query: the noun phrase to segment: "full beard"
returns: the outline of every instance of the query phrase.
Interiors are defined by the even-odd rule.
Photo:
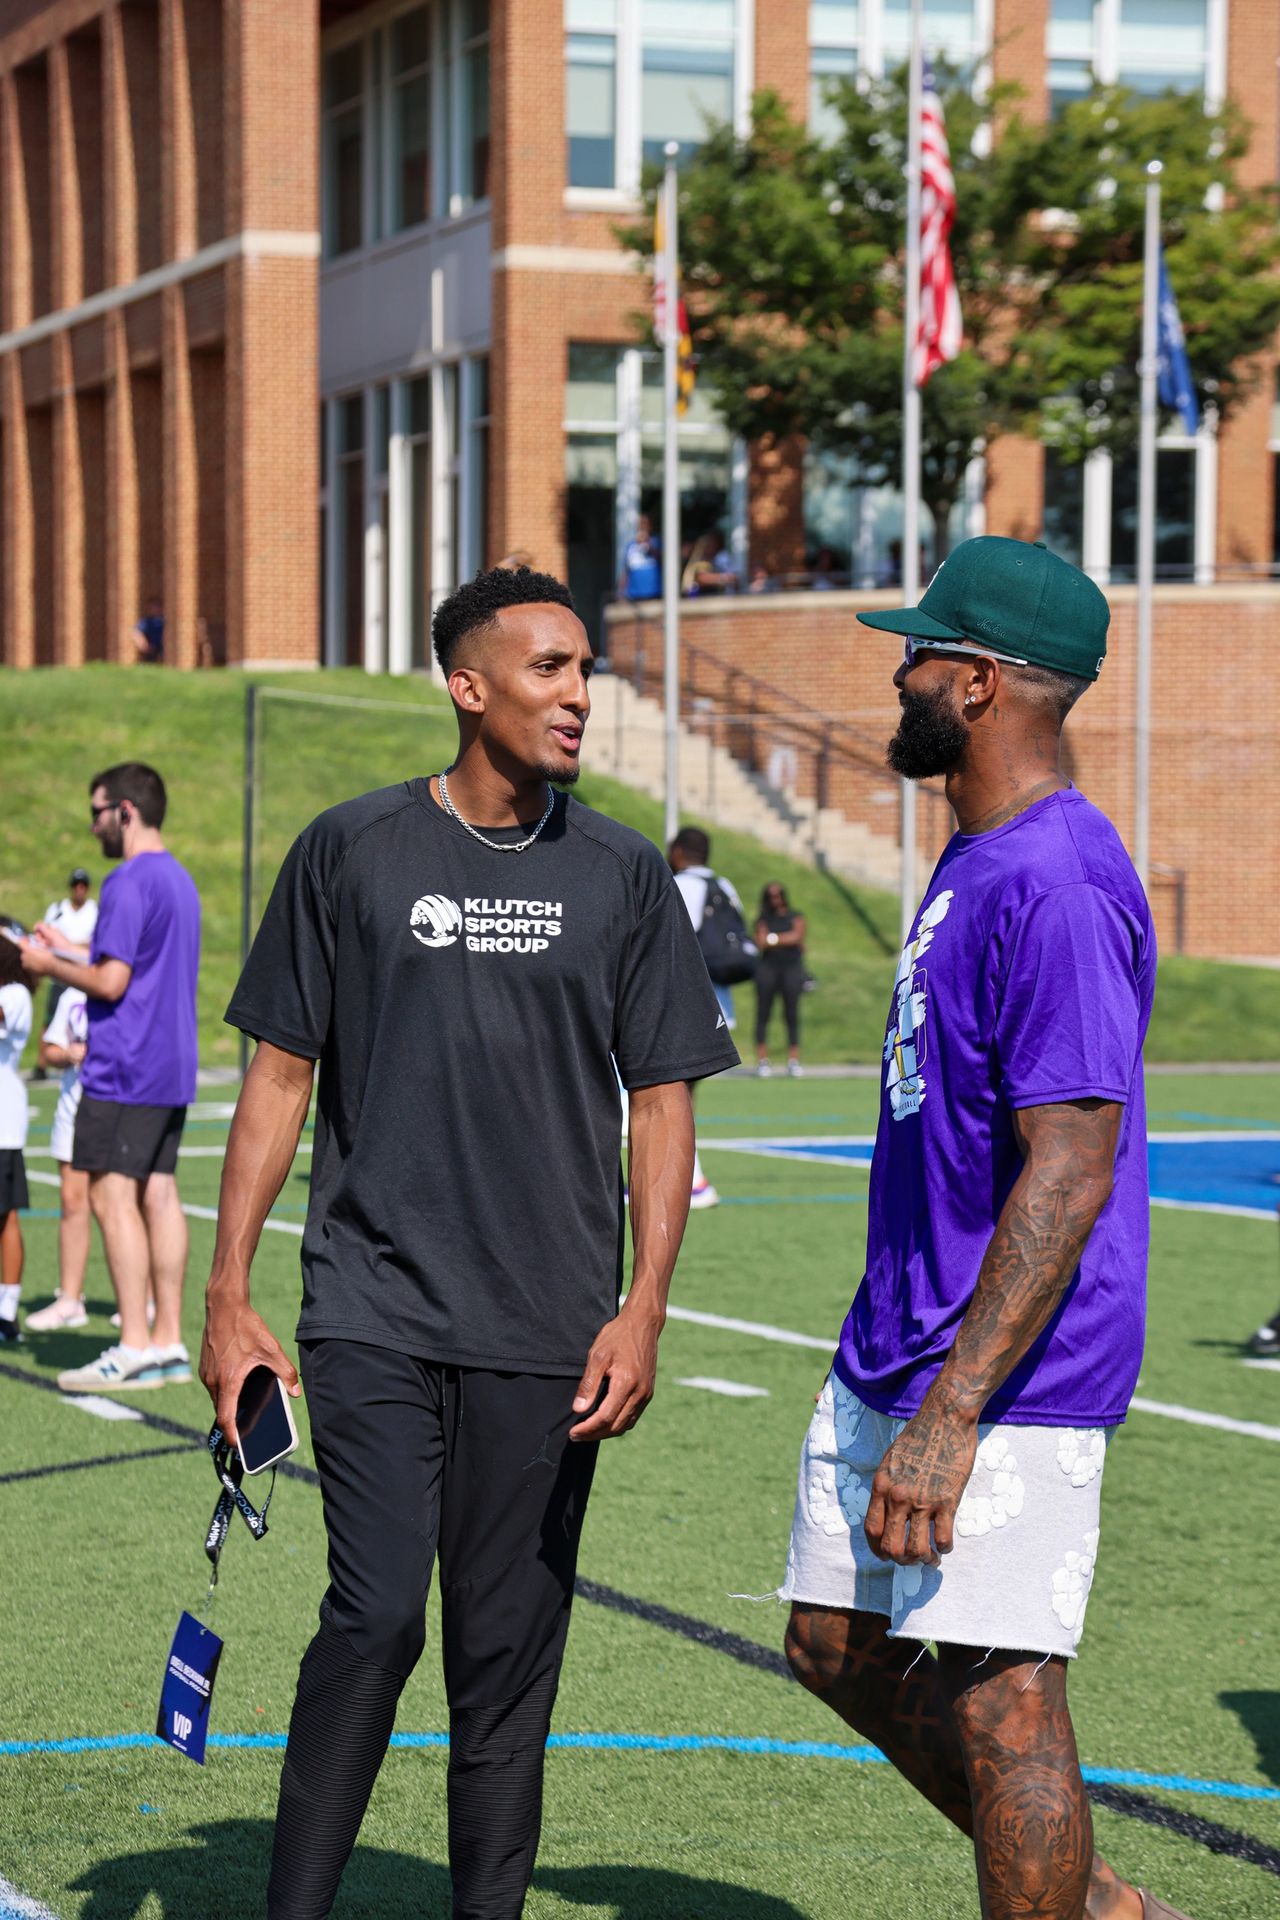
[[[900,725],[886,747],[886,758],[891,768],[905,779],[919,780],[946,773],[955,766],[967,745],[968,729],[953,703],[950,689],[944,684],[927,693],[903,692]]]

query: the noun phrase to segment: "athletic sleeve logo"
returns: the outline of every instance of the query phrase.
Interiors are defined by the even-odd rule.
[[[419,898],[411,909],[410,928],[416,940],[431,948],[441,948],[455,943],[463,926],[463,916],[458,904],[444,896],[429,894]]]

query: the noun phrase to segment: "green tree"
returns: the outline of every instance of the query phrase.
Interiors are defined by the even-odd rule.
[[[1250,357],[1271,344],[1280,321],[1276,196],[1238,184],[1248,129],[1233,107],[1211,115],[1189,97],[1143,98],[1115,88],[1098,88],[1046,126],[1019,118],[1011,88],[976,101],[958,73],[938,75],[958,193],[952,250],[965,327],[963,353],[931,377],[922,399],[922,498],[934,521],[939,554],[970,457],[999,432],[1021,431],[1050,440],[1069,461],[1102,444],[1123,452],[1136,438],[1144,167],[1152,156],[1163,160],[1166,256],[1201,397],[1226,418],[1258,377]],[[832,95],[841,130],[830,144],[817,140],[769,92],[757,95],[747,135],[716,125],[680,177],[680,252],[699,376],[711,385],[730,428],[750,440],[801,434],[817,449],[852,455],[871,484],[899,477],[907,78],[901,70],[883,81],[842,83]],[[636,251],[652,251],[652,180],[648,218],[621,232]]]

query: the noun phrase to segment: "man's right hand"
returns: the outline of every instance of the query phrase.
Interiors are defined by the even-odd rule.
[[[235,1415],[243,1382],[255,1367],[266,1366],[279,1376],[291,1396],[298,1397],[302,1391],[297,1370],[264,1321],[245,1298],[221,1303],[211,1286],[207,1304],[199,1367],[200,1376],[214,1403],[216,1420],[232,1446],[238,1446]]]

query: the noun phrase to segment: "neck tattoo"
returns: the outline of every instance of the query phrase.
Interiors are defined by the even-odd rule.
[[[555,790],[550,788],[547,805],[541,817],[526,838],[520,842],[506,843],[496,842],[488,838],[463,818],[452,801],[448,793],[446,773],[442,771],[437,777],[441,802],[450,817],[471,836],[489,849],[504,853],[520,853],[526,850],[535,842],[550,818],[555,804]]]

